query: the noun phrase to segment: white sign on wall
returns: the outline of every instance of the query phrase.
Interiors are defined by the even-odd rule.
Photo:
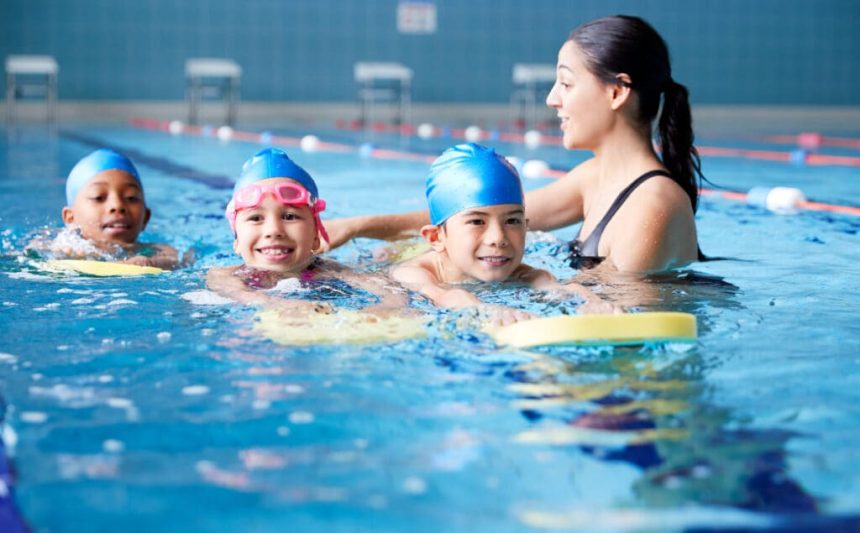
[[[397,29],[399,33],[416,34],[432,34],[436,32],[437,24],[437,12],[436,5],[433,1],[425,0],[402,0],[398,2],[397,15]]]

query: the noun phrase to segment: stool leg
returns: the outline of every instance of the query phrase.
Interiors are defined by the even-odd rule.
[[[195,126],[197,118],[197,105],[196,82],[196,78],[188,77],[186,85],[186,97],[188,104],[188,123]]]
[[[8,123],[12,123],[14,119],[15,91],[15,75],[7,72],[6,77],[6,119]]]
[[[57,92],[57,76],[52,74],[48,76],[48,92],[47,96],[48,104],[48,121],[52,123],[56,120]]]
[[[235,123],[236,117],[236,108],[238,104],[240,83],[238,78],[229,78],[229,92],[228,109],[227,124],[232,127]]]
[[[359,122],[360,127],[364,127],[367,123],[368,101],[368,84],[366,83],[359,90],[359,95],[358,93],[360,103]]]

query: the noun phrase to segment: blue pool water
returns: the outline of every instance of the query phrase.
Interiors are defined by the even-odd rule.
[[[0,247],[0,404],[6,455],[14,469],[0,468],[0,526],[12,528],[9,488],[14,487],[16,508],[34,531],[266,531],[301,530],[518,531],[522,530],[663,531],[731,529],[850,531],[860,529],[860,333],[857,288],[860,284],[860,218],[819,213],[779,216],[742,204],[705,197],[698,213],[701,246],[708,255],[735,257],[643,282],[614,280],[596,288],[637,309],[690,311],[699,318],[700,340],[695,346],[517,350],[494,346],[470,316],[433,312],[427,338],[375,345],[281,347],[253,333],[254,310],[211,303],[203,283],[207,267],[236,263],[223,210],[233,176],[258,146],[111,126],[67,126],[55,132],[39,127],[8,128],[0,142]],[[154,216],[142,239],[195,251],[195,265],[157,278],[90,278],[45,274],[21,251],[41,228],[59,226],[65,174],[81,156],[104,144],[128,151],[139,164]],[[421,208],[425,163],[360,158],[358,154],[292,151],[295,159],[316,177],[332,217]],[[860,171],[853,167],[803,167],[749,160],[704,158],[705,172],[715,183],[741,191],[756,185],[796,185],[817,201],[858,204]],[[561,241],[574,235],[573,229],[529,237],[528,260],[566,278]],[[482,297],[546,314],[574,311],[576,302],[547,304],[522,289],[483,290]],[[336,251],[333,257],[361,269],[378,269],[372,258],[378,243],[360,240]],[[553,147],[536,150],[496,143],[503,154],[544,158],[561,169],[583,158]],[[378,137],[377,143],[432,155],[446,143]],[[359,144],[362,136],[320,129],[319,136]]]

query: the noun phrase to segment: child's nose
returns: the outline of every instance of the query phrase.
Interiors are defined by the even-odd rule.
[[[506,246],[508,242],[504,229],[501,224],[492,221],[488,226],[484,234],[484,239],[487,244],[498,246]]]
[[[126,207],[125,203],[121,197],[117,195],[112,195],[108,197],[110,198],[110,203],[109,207],[111,212],[118,212],[123,213],[126,211]]]
[[[275,218],[271,218],[266,221],[264,228],[264,233],[266,238],[273,238],[282,237],[286,234],[283,229],[283,225],[281,224],[280,219]]]

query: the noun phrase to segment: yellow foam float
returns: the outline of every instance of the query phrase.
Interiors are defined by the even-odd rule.
[[[489,333],[497,343],[520,348],[559,345],[635,345],[653,342],[695,342],[697,338],[697,325],[695,315],[678,312],[644,312],[627,314],[563,315],[529,320],[494,329]]]
[[[263,336],[281,345],[362,344],[389,342],[425,337],[426,333],[425,325],[423,321],[413,317],[396,316],[382,317],[358,311],[343,310],[330,314],[315,314],[308,316],[293,317],[269,310],[257,313],[254,330]]]
[[[93,276],[103,277],[118,276],[135,276],[161,274],[164,270],[156,267],[144,266],[123,263],[87,260],[49,260],[39,265],[42,269],[55,272],[73,272]]]

